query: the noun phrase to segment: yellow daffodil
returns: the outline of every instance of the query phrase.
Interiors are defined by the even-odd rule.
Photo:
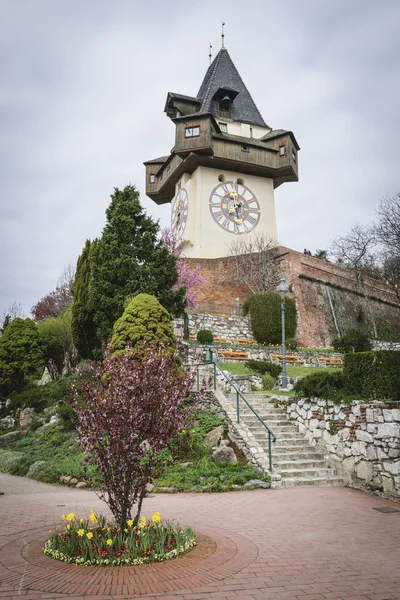
[[[147,520],[145,516],[143,516],[140,521],[139,524],[139,528],[144,528],[146,526]]]
[[[124,530],[125,533],[128,533],[129,531],[128,527],[127,529],[126,527]]]
[[[71,525],[70,527],[69,523],[66,527],[67,530],[70,530]]]
[[[106,542],[106,544],[110,546],[110,544],[111,546],[113,542],[112,539],[107,539]]]
[[[130,527],[132,527],[133,523],[133,520],[131,519],[127,521],[127,525]]]
[[[61,517],[62,520],[65,520],[66,519],[66,515],[64,514],[62,514]]]
[[[91,512],[89,519],[93,524],[96,524],[98,521],[94,513],[95,512]]]
[[[77,532],[78,536],[82,537],[85,533],[84,529],[79,529]]]
[[[92,539],[93,538],[93,534],[92,532],[88,532],[86,535],[88,539]]]
[[[154,513],[152,517],[152,521],[155,523],[161,522],[159,521],[161,520],[160,513],[158,511]]]
[[[84,519],[82,517],[79,521],[80,523],[84,523]]]
[[[66,519],[67,521],[71,521],[73,520],[75,516],[74,513],[68,513],[70,514],[66,515]]]

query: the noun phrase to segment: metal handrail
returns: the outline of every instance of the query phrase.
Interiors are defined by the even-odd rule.
[[[276,443],[276,436],[251,405],[246,399],[236,386],[227,376],[215,361],[198,363],[196,367],[197,371],[197,389],[199,390],[200,386],[199,371],[199,366],[209,366],[212,364],[214,368],[214,390],[216,390],[216,369],[218,369],[228,383],[236,392],[236,401],[237,423],[240,423],[240,398],[244,401],[247,406],[253,413],[268,432],[268,443],[269,465],[269,470],[272,471],[272,450],[271,441]]]

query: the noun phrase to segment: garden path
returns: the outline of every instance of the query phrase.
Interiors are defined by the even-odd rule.
[[[191,524],[201,536],[199,545],[182,559],[141,567],[102,568],[65,565],[41,554],[41,547],[47,536],[52,520],[59,520],[61,513],[73,511],[79,516],[87,516],[90,509],[105,513],[104,505],[93,492],[46,485],[29,480],[0,474],[0,531],[0,599],[46,600],[59,598],[117,600],[136,598],[171,600],[239,599],[244,600],[270,599],[279,600],[400,600],[400,504],[395,503],[348,488],[334,487],[309,488],[305,487],[218,494],[200,494],[152,495],[145,500],[144,513],[149,516],[158,509],[164,518],[178,519],[183,524]],[[384,513],[373,510],[380,507],[397,508],[399,512]]]

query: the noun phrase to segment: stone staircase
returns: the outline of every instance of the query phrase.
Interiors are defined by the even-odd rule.
[[[288,487],[306,485],[340,486],[344,484],[343,479],[338,477],[329,460],[309,444],[305,437],[299,432],[296,424],[290,420],[284,408],[277,407],[269,396],[258,394],[242,394],[276,436],[277,440],[272,445],[272,453],[273,469],[282,476],[282,487]],[[261,448],[268,454],[268,437],[265,429],[245,403],[241,400],[240,407],[240,419],[249,429]]]

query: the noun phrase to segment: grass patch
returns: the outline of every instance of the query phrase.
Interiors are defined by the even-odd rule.
[[[331,372],[331,369],[323,367],[306,367],[295,365],[287,365],[287,375],[290,377],[306,376],[316,372],[327,371]],[[235,374],[244,375],[256,375],[258,374],[247,368],[244,364],[238,363],[218,363],[219,367],[224,370]],[[342,369],[340,369],[336,368],[333,370],[338,371]]]

